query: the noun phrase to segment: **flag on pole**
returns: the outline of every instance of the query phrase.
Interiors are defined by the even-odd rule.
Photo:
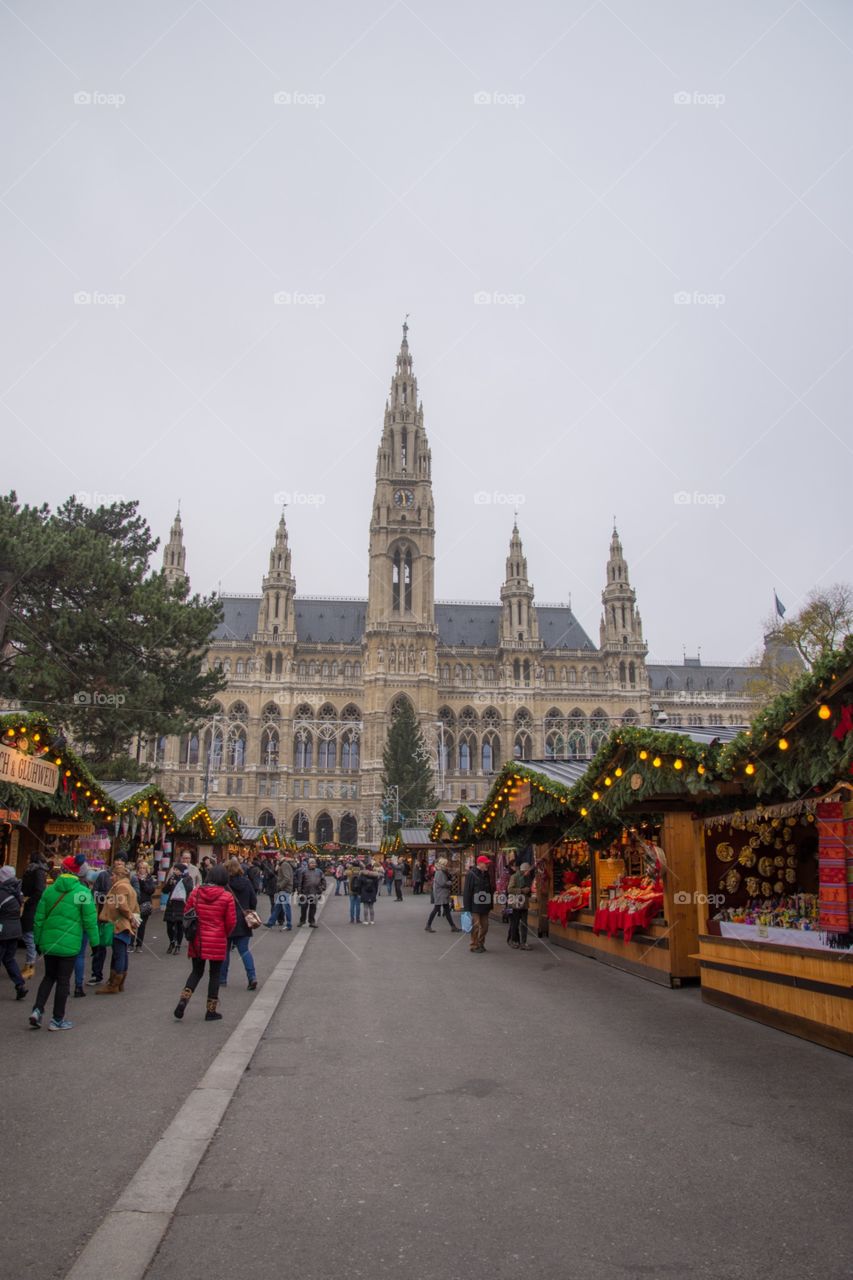
[[[784,618],[786,611],[785,607],[780,601],[778,596],[774,590],[775,609],[778,617]]]

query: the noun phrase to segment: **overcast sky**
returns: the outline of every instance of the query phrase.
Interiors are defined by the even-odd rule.
[[[341,0],[317,5],[227,0],[132,4],[8,0],[0,9],[4,287],[0,341],[3,483],[27,501],[57,503],[71,493],[133,497],[162,538],[181,499],[192,585],[200,591],[258,592],[284,493],[299,592],[366,595],[370,502],[384,403],[405,312],[434,461],[438,598],[498,599],[515,505],[538,601],[568,600],[595,641],[612,518],[617,517],[652,656],[741,660],[755,648],[775,588],[791,612],[812,586],[852,578],[850,483],[853,8],[842,1],[533,0],[525,5],[447,0]]]

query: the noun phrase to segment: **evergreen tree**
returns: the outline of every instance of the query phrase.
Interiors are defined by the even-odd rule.
[[[222,610],[216,598],[189,597],[186,581],[169,584],[163,571],[151,572],[148,565],[158,545],[134,501],[91,510],[71,498],[52,514],[47,507],[20,506],[14,493],[0,497],[0,581],[5,580],[0,612],[0,696],[20,702],[27,709],[42,711],[64,727],[87,762],[103,776],[127,766],[127,754],[135,755],[138,738],[183,733],[198,724],[214,694],[226,683],[218,671],[202,673],[202,662]]]
[[[413,708],[408,699],[402,698],[395,707],[383,755],[383,788],[386,798],[391,788],[398,787],[399,805],[399,818],[394,817],[393,804],[386,801],[386,806],[390,811],[389,831],[397,830],[420,809],[434,807],[433,774],[429,752]]]

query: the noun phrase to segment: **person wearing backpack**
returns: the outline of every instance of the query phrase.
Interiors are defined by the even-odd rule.
[[[84,932],[88,937],[93,950],[99,945],[98,913],[92,892],[81,884],[77,872],[78,868],[73,856],[63,859],[61,871],[56,880],[46,888],[38,903],[34,923],[34,935],[37,948],[44,956],[45,973],[36,995],[35,1004],[29,1019],[31,1028],[40,1029],[47,999],[55,985],[53,1017],[47,1029],[54,1031],[71,1029],[73,1024],[64,1017],[75,960],[81,949]]]
[[[18,965],[16,955],[19,942],[22,938],[21,913],[23,902],[22,890],[13,867],[3,865],[0,869],[0,962],[5,968],[15,988],[17,1001],[25,998],[28,992],[24,979]]]
[[[234,895],[227,889],[228,873],[224,865],[218,864],[213,867],[205,884],[192,890],[187,901],[185,913],[188,954],[192,961],[192,969],[174,1012],[174,1018],[182,1020],[187,1005],[204,973],[205,963],[209,965],[207,1000],[205,1021],[218,1021],[223,1017],[218,1011],[218,1001],[222,963],[227,953],[230,936],[236,925],[237,909]]]
[[[177,863],[170,871],[165,882],[163,891],[168,895],[164,916],[169,940],[167,954],[180,954],[184,935],[183,928],[183,917],[188,897],[194,886],[182,863]]]

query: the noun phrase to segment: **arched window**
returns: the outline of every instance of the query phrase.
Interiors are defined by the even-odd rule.
[[[514,759],[526,761],[532,759],[532,739],[529,733],[523,731],[516,734],[514,744]]]
[[[272,828],[276,826],[274,814],[266,808],[258,817],[258,825],[267,828]]]
[[[212,770],[217,771],[222,768],[223,752],[223,731],[218,727],[213,730],[209,728],[204,733],[204,747],[205,761],[209,763]]]
[[[352,813],[342,815],[340,823],[340,843],[352,845],[357,843],[358,834],[357,831],[357,819]]]
[[[394,552],[392,564],[392,611],[399,612],[401,603],[401,575],[402,571],[401,556],[399,549]]]
[[[619,665],[619,678],[621,686],[625,686],[627,678],[627,670],[625,662],[621,661]]]
[[[489,774],[496,772],[500,763],[500,740],[494,732],[488,732],[483,736],[481,757],[482,763],[482,773]]]
[[[264,663],[264,668],[265,672],[268,676],[272,674],[273,664],[272,654],[268,652],[265,656]]]
[[[562,734],[553,730],[545,736],[545,748],[546,758],[553,759],[564,759],[566,752],[566,741]]]
[[[362,667],[360,662],[354,662],[353,672],[354,678],[359,679],[362,674]]]
[[[230,729],[228,744],[228,756],[227,760],[228,768],[238,770],[243,768],[245,764],[246,746],[246,732],[241,726]]]
[[[309,730],[299,729],[295,735],[294,740],[294,769],[299,770],[310,770],[313,765],[313,736]]]
[[[630,685],[634,686],[636,683],[636,668],[635,663],[631,661],[628,668],[629,680]]]
[[[521,675],[521,665],[520,660],[516,658],[513,661],[513,679],[517,685],[520,681]]]
[[[242,659],[238,659],[236,663],[235,674],[239,676],[244,674],[244,662]]]
[[[299,678],[305,678],[307,675],[307,665],[305,661],[301,660],[298,664],[297,673]]]
[[[321,678],[329,678],[330,674],[330,665],[328,661],[323,661],[321,667]]]
[[[334,737],[325,738],[321,737],[319,741],[318,750],[318,766],[321,771],[330,771],[334,769],[336,764],[336,743]]]
[[[316,841],[318,845],[322,845],[331,842],[333,838],[333,821],[329,814],[325,812],[317,816],[315,831],[316,829]]]
[[[277,653],[275,657],[274,669],[277,676],[282,675],[283,665],[283,656],[281,653]]]
[[[546,682],[551,682],[552,684],[555,680],[555,669],[551,666],[549,666],[546,671]]]
[[[347,730],[344,734],[341,746],[341,768],[346,771],[357,771],[360,766],[360,747],[359,740],[354,731]]]
[[[665,684],[664,686],[666,690],[671,690],[673,687],[673,681],[671,676],[667,676],[665,680]]]
[[[685,686],[687,690],[692,690],[694,685],[693,677],[687,677],[685,682]]]
[[[293,816],[291,829],[293,838],[300,841],[306,841],[309,839],[310,829],[309,817],[304,811],[300,810]]]
[[[531,665],[529,659],[524,659],[523,664],[523,678],[525,686],[530,686]]]
[[[570,668],[568,674],[569,684],[573,685],[577,683],[577,672],[575,668]]]
[[[473,772],[477,745],[475,735],[465,732],[460,737],[458,753],[459,772],[467,774]]]
[[[260,764],[267,769],[274,769],[278,767],[279,759],[279,737],[278,730],[268,726],[263,732],[261,738],[261,745]]]
[[[352,666],[351,662],[347,661],[344,664],[343,674],[345,679],[350,679],[352,675]]]
[[[404,581],[404,608],[406,612],[411,612],[412,608],[412,554],[411,550],[406,550],[403,567]]]

